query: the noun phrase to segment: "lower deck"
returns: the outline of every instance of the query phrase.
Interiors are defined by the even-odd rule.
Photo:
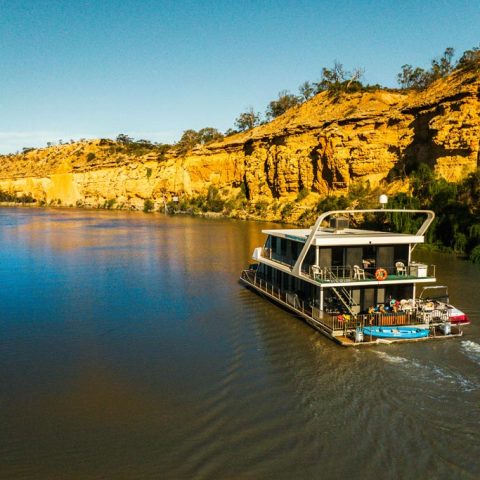
[[[253,270],[244,270],[240,278],[241,282],[263,295],[298,315],[314,328],[333,340],[343,346],[363,346],[403,342],[413,342],[429,340],[455,338],[463,335],[462,325],[451,325],[450,333],[446,334],[441,330],[442,325],[449,321],[448,313],[415,310],[406,312],[390,313],[375,313],[355,316],[335,314],[322,311],[309,303],[301,300],[293,293],[283,291],[263,279],[257,277]],[[371,337],[365,334],[361,341],[356,341],[355,330],[368,326],[409,326],[429,329],[428,337],[418,338],[395,338],[383,339]]]

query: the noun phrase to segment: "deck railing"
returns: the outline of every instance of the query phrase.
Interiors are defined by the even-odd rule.
[[[320,267],[315,265],[304,265],[303,272],[308,275],[313,279],[321,283],[337,283],[363,281],[378,281],[375,276],[378,269],[382,268],[387,272],[387,276],[386,280],[396,280],[426,278],[434,278],[436,271],[436,265],[427,265],[414,262],[403,267],[370,267],[364,268],[362,264],[356,267],[352,265]],[[273,251],[271,248],[259,247],[255,249],[254,256],[255,259],[264,258],[287,266],[292,267],[296,260],[292,256]]]
[[[310,265],[307,274],[313,279],[321,283],[337,283],[363,281],[377,281],[376,275],[377,269],[375,268],[368,269],[352,266],[345,266],[319,267],[315,265]],[[402,280],[424,278],[435,278],[435,265],[414,265],[406,266],[404,270],[394,267],[383,268],[386,272],[386,278],[383,280]]]
[[[366,314],[350,315],[337,312],[331,312],[321,311],[318,307],[306,302],[293,292],[287,292],[283,291],[277,287],[256,275],[255,270],[244,270],[241,276],[243,280],[270,296],[278,300],[290,308],[303,315],[308,317],[333,335],[349,332],[359,327],[369,326],[430,325],[435,325],[449,320],[448,311],[434,310],[423,310],[420,308],[416,308],[405,311],[391,312],[377,312],[370,314]]]

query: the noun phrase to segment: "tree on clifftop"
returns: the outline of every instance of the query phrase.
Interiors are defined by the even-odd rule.
[[[191,129],[185,130],[181,138],[176,145],[177,150],[181,153],[185,153],[197,145],[203,145],[209,143],[213,141],[222,139],[224,137],[216,128],[207,127],[197,131]]]
[[[466,50],[458,61],[457,66],[458,68],[466,70],[480,70],[480,45],[479,47],[475,47],[470,50]]]
[[[315,89],[313,85],[308,81],[305,81],[299,88],[299,92],[302,99],[302,100],[306,101],[310,99],[315,93]]]
[[[235,125],[239,131],[246,131],[251,129],[260,124],[260,114],[254,111],[253,107],[250,107],[247,111],[240,114],[235,121]]]
[[[278,99],[270,102],[267,108],[266,112],[266,116],[271,119],[275,118],[281,115],[291,108],[299,104],[300,103],[300,99],[286,90],[284,90],[278,93]]]
[[[454,70],[454,65],[452,61],[454,56],[455,50],[451,47],[447,47],[443,54],[440,58],[432,60],[431,65],[431,82],[439,78],[443,78],[450,74]]]
[[[316,88],[316,93],[319,93],[323,91],[328,91],[337,94],[344,92],[349,92],[357,91],[363,88],[363,84],[360,81],[364,73],[363,68],[355,68],[350,72],[345,70],[342,64],[335,60],[333,68],[329,69],[324,67],[322,70],[322,76],[320,81],[314,84]]]
[[[397,76],[397,81],[402,89],[408,89],[412,88],[417,89],[422,89],[427,86],[429,81],[427,72],[423,69],[419,67],[413,68],[411,65],[407,64],[402,66],[402,70]]]
[[[427,87],[436,80],[446,77],[454,70],[455,66],[453,62],[454,50],[452,47],[447,47],[441,57],[433,59],[431,62],[431,68],[428,70],[418,67],[415,68],[408,64],[402,66],[402,71],[397,76],[397,81],[402,89],[406,89],[413,88],[419,90],[423,89]]]
[[[120,134],[116,137],[116,141],[119,143],[121,143],[127,145],[133,142],[133,138],[125,134]]]

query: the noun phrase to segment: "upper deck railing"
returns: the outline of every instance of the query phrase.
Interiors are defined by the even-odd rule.
[[[308,271],[302,270],[303,274],[320,283],[335,283],[354,282],[377,281],[376,275],[379,268],[375,267],[367,268],[353,265],[321,267],[314,265],[308,265]],[[423,264],[412,261],[409,265],[401,264],[394,267],[386,267],[381,269],[386,271],[386,277],[382,280],[411,280],[431,278],[435,278],[436,270],[436,266]],[[292,268],[294,261],[291,256],[284,255],[274,252],[269,248],[258,247],[253,254],[255,259],[265,258],[286,267]]]
[[[311,265],[308,273],[309,277],[321,283],[366,282],[364,281],[413,280],[427,278],[435,278],[436,266],[413,263],[402,267],[372,268],[362,268],[354,266],[345,266],[319,267]],[[377,278],[378,269],[386,272],[386,277]]]

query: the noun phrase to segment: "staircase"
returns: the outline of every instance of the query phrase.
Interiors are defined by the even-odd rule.
[[[354,308],[359,306],[354,300],[350,293],[345,288],[341,287],[332,287],[332,289],[338,298],[353,318],[356,318],[357,314],[353,310]]]
[[[332,287],[332,289],[338,298],[352,317],[354,320],[358,314],[353,311],[354,308],[357,312],[359,310],[354,307],[360,307],[354,300],[350,293],[346,288],[342,287]],[[333,283],[338,281],[336,276],[330,269],[329,274],[330,279]]]

